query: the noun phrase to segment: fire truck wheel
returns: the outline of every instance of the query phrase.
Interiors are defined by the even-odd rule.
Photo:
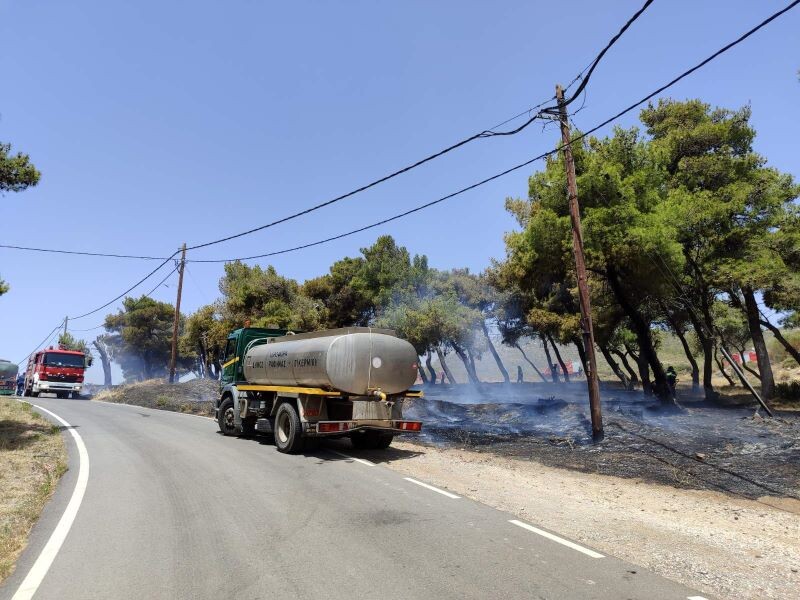
[[[37,397],[39,396],[39,392],[37,392],[31,391],[30,394],[31,397]]]
[[[235,426],[234,415],[233,400],[230,398],[226,398],[223,402],[218,411],[218,423],[220,431],[227,436],[237,435],[237,431]]]
[[[293,405],[289,402],[285,402],[279,406],[276,415],[274,433],[276,447],[280,452],[287,453],[295,453],[303,450],[302,426],[297,411]]]
[[[64,399],[68,397],[68,395],[67,393],[59,392],[55,395],[60,399]]]

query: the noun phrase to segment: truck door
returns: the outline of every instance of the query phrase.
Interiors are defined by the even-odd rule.
[[[239,363],[239,356],[237,352],[239,338],[238,334],[228,338],[223,359],[221,381],[223,385],[237,381],[236,374]]]

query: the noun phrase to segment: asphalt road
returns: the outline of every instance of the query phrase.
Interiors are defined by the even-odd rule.
[[[32,399],[69,422],[85,442],[90,462],[88,484],[72,527],[35,593],[36,600],[285,598],[320,599],[445,599],[449,598],[648,599],[702,598],[701,594],[610,556],[598,557],[510,522],[515,517],[465,498],[453,498],[413,482],[379,464],[373,466],[334,453],[332,449],[360,456],[343,443],[305,455],[289,456],[256,439],[226,438],[218,434],[216,424],[209,419],[136,407],[79,400]],[[0,588],[0,599],[12,598],[54,531],[75,489],[79,458],[74,437],[67,435],[70,467],[44,511],[14,574]]]

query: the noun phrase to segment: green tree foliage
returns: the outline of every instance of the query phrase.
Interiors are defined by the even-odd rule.
[[[8,192],[19,192],[37,184],[40,178],[40,173],[31,162],[27,154],[18,153],[15,155],[11,155],[11,144],[5,143],[0,143],[0,197]],[[0,296],[8,292],[10,288],[7,283],[0,279]]]
[[[792,248],[797,225],[797,207],[794,202],[800,192],[791,177],[766,166],[766,160],[751,149],[756,133],[749,123],[750,111],[748,106],[738,110],[714,109],[698,100],[683,102],[664,100],[642,111],[641,117],[652,137],[651,145],[667,175],[668,193],[662,211],[681,218],[673,219],[685,260],[682,285],[696,302],[696,311],[706,321],[698,334],[708,336],[714,328],[712,310],[714,298],[726,293],[731,304],[744,312],[758,359],[763,396],[768,399],[774,386],[771,365],[762,333],[756,295],[760,292],[779,304],[797,278],[797,265],[792,263],[799,250]]]
[[[320,328],[326,319],[326,311],[323,304],[301,294],[299,284],[294,280],[280,276],[272,265],[263,269],[259,266],[251,267],[238,261],[225,264],[225,274],[220,281],[220,290],[223,295],[219,308],[222,320],[231,328],[243,326],[248,319],[253,327],[273,327],[298,331],[311,331]]]
[[[106,315],[104,327],[110,333],[105,339],[112,358],[121,366],[126,381],[141,380],[167,376],[170,357],[173,323],[175,309],[173,305],[155,300],[146,295],[139,298],[126,297],[123,301],[123,308],[115,314]],[[183,317],[179,327],[183,329]]]
[[[624,352],[636,359],[646,389],[652,373],[654,392],[667,398],[663,367],[658,359],[655,329],[668,326],[680,336],[689,360],[694,360],[685,335],[691,327],[702,345],[705,392],[713,396],[711,381],[713,353],[719,332],[715,318],[715,301],[725,300],[742,311],[757,351],[763,344],[755,295],[762,293],[768,305],[796,311],[798,282],[797,188],[791,178],[765,166],[765,161],[751,150],[754,133],[749,124],[749,109],[733,110],[713,109],[699,101],[678,102],[667,100],[641,111],[648,138],[635,129],[616,129],[609,139],[590,138],[573,149],[582,213],[585,252],[599,345],[605,356],[619,354],[618,327],[635,335],[635,345],[627,341]],[[493,267],[490,279],[507,294],[511,304],[505,308],[505,333],[511,337],[527,329],[576,344],[580,352],[570,222],[562,156],[549,158],[543,171],[531,176],[527,200],[507,200],[507,206],[522,228],[506,235],[507,258]],[[765,349],[759,362],[761,379],[772,380]]]
[[[368,325],[380,312],[388,307],[395,296],[413,293],[427,281],[428,273],[427,257],[421,256],[411,256],[406,247],[398,246],[391,236],[380,236],[373,245],[361,249],[362,256],[354,258],[348,257],[335,262],[331,267],[329,273],[318,278],[307,281],[303,286],[303,294],[323,303],[327,309],[327,327],[339,327],[358,325]]]
[[[75,338],[71,333],[68,332],[59,334],[58,345],[65,349],[83,352],[87,359],[87,366],[92,364],[93,359],[93,355],[89,346],[84,340]]]

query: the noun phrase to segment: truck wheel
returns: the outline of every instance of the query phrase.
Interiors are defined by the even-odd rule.
[[[280,452],[287,453],[295,453],[303,450],[302,426],[297,411],[293,405],[288,402],[284,402],[279,407],[276,414],[274,433],[276,447]]]
[[[58,392],[56,395],[58,399],[63,399],[67,398],[68,395],[67,394],[62,392]]]
[[[370,430],[362,433],[355,433],[351,435],[351,441],[353,446],[358,449],[387,449],[393,440],[394,435],[380,432],[378,431]]]
[[[227,436],[237,435],[238,431],[236,430],[234,414],[233,401],[231,398],[226,398],[223,402],[218,411],[218,423],[220,431]]]

